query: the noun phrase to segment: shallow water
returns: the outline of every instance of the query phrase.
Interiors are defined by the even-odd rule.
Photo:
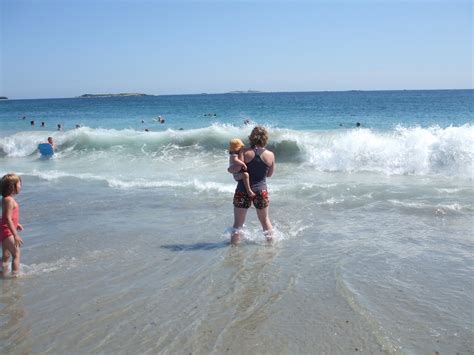
[[[341,182],[323,194],[315,191],[303,201],[300,196],[273,194],[271,215],[277,230],[275,244],[267,245],[263,240],[254,211],[250,209],[246,239],[240,247],[230,248],[225,230],[231,223],[230,193],[196,192],[193,199],[173,190],[132,190],[114,189],[97,182],[50,181],[25,177],[23,193],[18,196],[26,229],[22,263],[24,276],[17,280],[3,280],[0,316],[3,351],[26,352],[113,352],[117,351],[219,353],[229,350],[236,353],[347,352],[357,349],[369,352],[469,352],[472,348],[472,206],[465,205],[449,191],[444,200],[416,202],[408,190],[415,188],[398,176],[390,191],[379,191],[371,185],[372,197],[366,196],[369,187],[355,181]],[[466,202],[473,199],[468,186],[462,189]],[[461,208],[450,208],[451,200],[457,200]],[[40,196],[49,196],[47,206]],[[398,203],[388,201],[396,194]]]
[[[227,173],[226,143],[231,136],[246,137],[251,127],[218,123],[200,128],[146,133],[131,129],[86,127],[54,134],[60,148],[54,159],[39,159],[34,147],[43,138],[43,131],[18,129],[0,137],[0,172],[15,171],[22,175],[23,191],[16,197],[21,207],[21,221],[25,228],[21,278],[0,280],[0,353],[132,353],[344,353],[360,351],[368,353],[473,353],[473,190],[472,179],[473,142],[472,125],[466,121],[459,126],[397,127],[387,130],[372,128],[323,130],[270,127],[271,146],[278,156],[275,174],[269,181],[271,205],[270,212],[275,228],[275,242],[266,244],[253,208],[249,210],[243,243],[230,248],[228,230],[232,223],[233,177]]]

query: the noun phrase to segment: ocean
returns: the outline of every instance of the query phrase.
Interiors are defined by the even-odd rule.
[[[474,353],[474,290],[473,231],[474,90],[437,90],[429,91],[370,91],[226,94],[25,100],[0,100],[0,175],[13,171],[21,176],[24,186],[17,198],[25,243],[22,249],[21,278],[0,280],[0,353],[151,353],[234,354],[381,353]],[[241,246],[229,246],[229,231],[233,221],[232,195],[236,184],[228,172],[228,141],[237,136],[245,141],[254,125],[266,126],[270,136],[268,148],[276,154],[275,175],[268,179],[271,220],[275,228],[275,242],[266,244],[253,207],[248,214]],[[52,159],[40,158],[36,147],[51,135],[59,148]]]

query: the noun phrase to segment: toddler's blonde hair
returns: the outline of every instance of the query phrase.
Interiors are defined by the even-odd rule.
[[[229,151],[232,152],[238,152],[244,145],[244,144],[241,139],[237,138],[233,138],[235,139],[231,139],[229,143]]]

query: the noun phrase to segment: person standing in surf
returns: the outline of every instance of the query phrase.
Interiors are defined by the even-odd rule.
[[[252,200],[246,191],[243,181],[239,180],[233,197],[234,213],[234,222],[231,237],[231,244],[235,245],[239,243],[241,234],[241,229],[244,224],[248,208],[250,207],[252,202],[256,209],[257,216],[262,226],[264,234],[268,242],[273,239],[272,232],[273,228],[269,216],[269,200],[266,182],[266,178],[273,175],[275,164],[275,158],[273,153],[266,148],[268,141],[268,132],[264,127],[256,126],[252,131],[249,137],[251,148],[244,148],[243,155],[244,162],[247,166],[247,170],[250,176],[250,186],[252,190],[256,195]],[[240,167],[235,165],[228,168],[229,173],[236,173]]]
[[[13,276],[18,276],[20,269],[20,247],[24,242],[17,232],[23,230],[22,226],[19,222],[19,204],[15,201],[14,196],[20,192],[21,188],[21,179],[15,174],[6,174],[0,181],[0,188],[2,196],[2,216],[0,224],[0,240],[2,244],[2,276],[5,277],[9,270],[10,255],[13,259],[12,264],[12,272]]]

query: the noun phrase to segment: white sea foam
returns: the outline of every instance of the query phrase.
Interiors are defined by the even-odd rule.
[[[169,188],[176,188],[191,189],[197,192],[215,192],[228,194],[229,193],[233,193],[235,189],[235,184],[229,179],[230,183],[223,183],[208,181],[202,181],[198,179],[186,180],[163,180],[155,181],[143,179],[127,180],[103,176],[87,173],[66,173],[61,171],[51,170],[44,171],[34,170],[32,172],[28,173],[17,172],[21,175],[25,175],[34,176],[47,181],[52,181],[64,178],[74,178],[89,181],[105,181],[111,188],[126,189]]]
[[[458,188],[436,188],[437,191],[441,193],[453,194],[462,191],[462,189]]]
[[[398,127],[394,132],[377,132],[367,129],[352,130],[341,133],[328,132],[324,134],[311,137],[312,141],[307,137],[301,146],[306,157],[304,161],[311,166],[320,171],[338,171],[347,172],[366,171],[379,172],[387,174],[410,174],[423,175],[430,174],[457,175],[472,178],[472,166],[474,158],[474,130],[472,125],[465,125],[461,127],[449,127],[444,129],[437,127],[426,129],[418,127],[410,128]]]
[[[425,202],[402,201],[398,200],[390,199],[386,201],[396,206],[415,209],[425,209],[439,211],[446,211],[459,212],[469,208],[469,206],[464,206],[459,203],[439,204],[432,204]]]
[[[112,249],[106,249],[104,250],[93,250],[83,255],[76,257],[62,257],[54,261],[45,262],[29,264],[21,264],[20,269],[21,275],[29,276],[34,275],[54,272],[71,270],[81,266],[85,263],[89,264],[106,258],[113,258],[118,256],[118,252]]]
[[[71,258],[61,258],[54,262],[49,263],[47,262],[36,264],[26,265],[22,265],[22,273],[26,275],[32,275],[36,274],[53,272],[59,270],[69,270],[77,267],[80,265],[80,261],[73,257]]]
[[[127,189],[130,188],[159,188],[163,187],[180,188],[191,188],[198,192],[211,192],[213,191],[221,193],[232,193],[235,189],[235,184],[225,184],[214,182],[203,182],[196,179],[188,181],[174,181],[170,180],[164,181],[151,181],[145,180],[127,181],[115,179],[109,179],[108,183],[110,187]]]
[[[369,129],[346,129],[326,131],[301,131],[286,129],[270,128],[270,141],[269,148],[274,151],[279,162],[294,164],[302,164],[308,169],[325,172],[371,172],[387,174],[440,175],[473,178],[474,144],[474,125],[466,124],[462,126],[442,128],[436,126],[428,128],[400,126],[391,131],[377,131]],[[73,167],[79,157],[93,161],[101,158],[110,161],[126,159],[129,164],[146,159],[158,161],[180,163],[185,158],[197,168],[214,164],[216,158],[225,159],[226,151],[229,139],[233,137],[247,137],[250,128],[221,124],[215,124],[205,128],[186,130],[170,130],[158,132],[141,132],[128,129],[124,130],[83,128],[55,134],[60,161],[68,161]],[[0,156],[15,157],[24,157],[36,154],[37,144],[44,140],[44,132],[21,132],[0,139]]]
[[[302,220],[296,220],[291,223],[291,225],[283,225],[277,224],[273,225],[272,236],[272,243],[278,243],[290,239],[296,238],[306,230],[312,226],[312,224],[307,224]],[[241,236],[241,241],[244,243],[259,244],[268,245],[266,238],[267,234],[262,231],[260,225],[249,225],[245,224],[240,230]],[[221,238],[224,240],[228,240],[230,235],[233,231],[233,228],[229,227],[222,233]]]

